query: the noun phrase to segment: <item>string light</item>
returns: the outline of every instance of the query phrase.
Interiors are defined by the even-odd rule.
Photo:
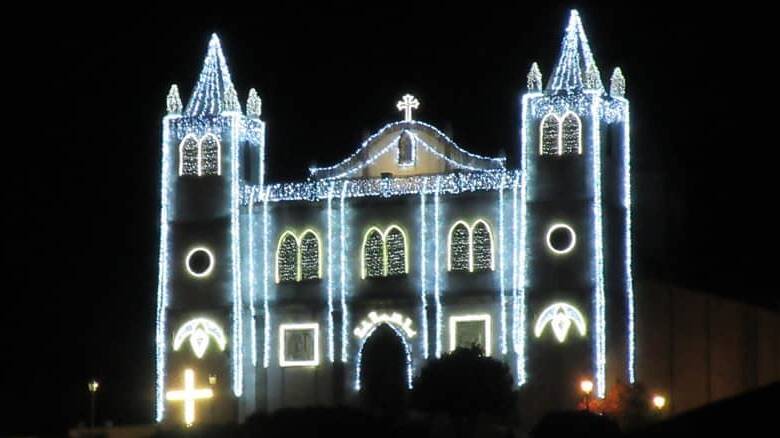
[[[251,348],[251,358],[253,367],[257,367],[257,338],[256,327],[257,323],[256,318],[256,303],[255,280],[255,244],[254,233],[255,225],[254,203],[252,199],[249,205],[248,232],[249,246],[248,265],[249,263],[248,276],[248,282],[250,302],[251,328],[250,326]]]
[[[537,319],[534,329],[534,333],[537,338],[541,337],[546,326],[550,325],[558,342],[563,343],[566,339],[567,335],[572,323],[573,323],[582,337],[586,336],[586,322],[580,311],[568,303],[559,302],[548,306],[541,313]]]
[[[346,253],[347,229],[345,219],[345,196],[349,182],[345,181],[342,186],[342,190],[340,200],[339,223],[340,243],[340,295],[342,316],[341,329],[341,361],[346,364],[348,352],[347,338],[348,316],[348,308],[346,302],[347,287],[346,278]]]
[[[332,198],[333,184],[331,184],[327,201],[327,252],[327,289],[328,311],[328,358],[332,364],[335,359],[333,330],[334,332],[334,326],[333,287],[332,260],[332,233]]]
[[[632,220],[631,179],[630,124],[629,102],[623,98],[625,113],[623,121],[623,200],[625,211],[625,228],[624,232],[625,252],[624,258],[625,268],[625,284],[627,300],[628,326],[628,369],[629,383],[636,383],[636,371],[635,356],[636,352],[635,325],[635,308],[633,282],[632,255]],[[621,95],[625,92],[625,80],[618,67],[613,77],[613,83],[615,75],[619,75],[623,82],[622,85],[623,89]]]
[[[506,299],[505,276],[505,251],[504,228],[504,181],[502,180],[501,188],[499,191],[499,206],[498,210],[499,218],[499,291],[500,319],[501,332],[499,342],[501,350],[501,354],[506,355],[508,351],[507,342],[507,316]],[[510,257],[511,262],[514,257]]]
[[[269,304],[269,290],[270,282],[268,273],[269,269],[268,250],[270,219],[268,208],[268,203],[270,189],[265,191],[263,198],[263,284],[264,292],[263,303],[264,325],[263,340],[264,344],[263,355],[263,364],[264,368],[268,368],[270,364],[270,341],[271,319]]]
[[[434,222],[435,226],[434,231],[434,294],[436,322],[436,338],[435,340],[436,346],[435,350],[437,359],[441,356],[442,346],[442,313],[440,297],[440,271],[439,267],[440,253],[439,248],[440,226],[440,198],[441,178],[437,176],[436,183],[436,189],[434,197]]]
[[[601,99],[598,94],[592,92],[592,109],[591,114],[592,130],[594,199],[593,203],[594,225],[595,273],[596,286],[594,295],[595,319],[596,334],[595,339],[594,358],[596,373],[596,393],[599,398],[604,398],[606,394],[606,333],[603,253],[602,218],[601,159],[600,116],[599,108]]]
[[[426,273],[427,267],[426,248],[427,242],[426,229],[427,227],[425,191],[420,192],[420,284],[421,316],[423,331],[422,341],[424,358],[428,360],[429,354],[428,320],[427,309],[427,290]]]

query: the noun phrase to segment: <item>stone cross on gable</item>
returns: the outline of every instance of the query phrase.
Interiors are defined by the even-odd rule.
[[[397,109],[400,111],[404,111],[405,116],[404,121],[412,121],[412,110],[419,108],[420,103],[414,96],[410,94],[405,94],[401,100],[397,102]]]

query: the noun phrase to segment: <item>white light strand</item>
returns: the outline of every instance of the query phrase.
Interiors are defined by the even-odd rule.
[[[500,169],[504,168],[505,158],[494,158],[482,156],[468,152],[460,147],[444,133],[432,125],[419,121],[400,121],[387,124],[373,135],[366,139],[356,151],[351,156],[332,166],[310,168],[311,175],[319,178],[318,174],[324,173],[345,166],[352,161],[357,161],[363,156],[363,152],[375,139],[380,138],[385,135],[390,131],[394,129],[401,131],[415,128],[429,130],[434,137],[440,138],[446,143],[452,146],[457,152],[466,157],[479,161],[484,161],[487,168]],[[323,178],[335,178],[331,175],[324,175]],[[371,160],[362,160],[363,166]]]
[[[633,282],[632,255],[632,216],[631,181],[631,170],[630,119],[629,104],[627,100],[624,102],[625,112],[623,119],[623,166],[624,172],[623,189],[625,213],[625,265],[628,324],[628,369],[629,383],[633,384],[636,380],[636,373],[635,354],[636,350],[635,327],[635,308]],[[615,72],[619,72],[618,68]]]
[[[440,234],[440,178],[436,178],[436,188],[434,200],[434,290],[435,307],[436,319],[436,337],[435,341],[436,345],[436,357],[440,358],[442,349],[442,313],[440,297],[440,265],[439,267],[440,254],[439,246]]]
[[[347,287],[346,280],[346,254],[347,228],[345,218],[345,196],[349,182],[345,181],[342,186],[342,190],[340,200],[339,223],[340,243],[340,286],[341,322],[341,359],[342,363],[347,363],[348,347],[348,328],[349,323],[348,314],[348,308],[346,302]]]
[[[504,224],[504,180],[502,180],[501,187],[499,191],[499,237],[498,241],[499,249],[499,282],[500,322],[501,332],[499,342],[501,350],[501,354],[506,355],[508,351],[507,344],[507,310],[505,282],[505,265],[504,261],[505,257]],[[514,255],[510,260],[514,261]]]
[[[239,148],[240,131],[241,125],[240,121],[241,117],[239,113],[233,113],[231,117],[233,121],[231,135],[231,214],[231,236],[233,297],[234,301],[233,318],[233,342],[233,392],[238,398],[243,392],[243,307],[241,287],[240,233],[240,189]]]
[[[422,342],[424,359],[428,359],[429,355],[428,317],[427,312],[427,294],[426,273],[427,267],[426,248],[427,242],[426,229],[427,227],[425,191],[420,192],[420,287],[421,309],[422,333]]]
[[[436,175],[423,175],[404,177],[350,179],[345,195],[348,198],[377,197],[389,198],[397,196],[416,195],[423,191],[427,194],[433,194],[439,180],[440,193],[449,194],[455,194],[482,191],[494,191],[499,189],[502,178],[511,179],[520,171],[491,170],[478,172],[458,172]],[[307,181],[303,182],[273,184],[265,187],[254,185],[248,185],[244,187],[242,201],[245,205],[249,200],[248,192],[253,191],[261,192],[270,189],[270,201],[274,202],[287,201],[304,201],[317,202],[327,199],[327,191],[331,181]]]
[[[328,306],[328,336],[327,340],[328,344],[328,358],[332,364],[335,360],[334,343],[334,319],[333,294],[334,290],[333,283],[332,260],[332,241],[333,237],[332,228],[332,200],[333,184],[331,184],[327,201],[327,253],[325,256],[327,259],[327,284]]]
[[[161,186],[160,233],[160,245],[158,263],[158,281],[156,323],[156,350],[155,415],[155,421],[160,422],[164,419],[165,403],[164,405],[166,369],[166,327],[168,296],[168,267],[169,263],[168,242],[169,236],[168,211],[171,202],[170,197],[169,176],[171,163],[170,158],[170,127],[171,115],[163,118]]]
[[[269,288],[270,282],[268,272],[270,268],[269,264],[268,255],[269,228],[270,216],[268,210],[268,201],[270,192],[270,188],[265,191],[263,198],[263,287],[264,291],[263,304],[263,310],[264,316],[263,321],[264,325],[263,340],[264,344],[263,361],[264,368],[268,368],[270,364],[270,341],[271,319],[269,304]]]
[[[596,395],[600,398],[604,398],[606,393],[606,334],[603,259],[602,212],[601,171],[600,115],[599,111],[600,99],[597,93],[592,93],[592,109],[591,113],[592,133],[593,168],[594,182],[594,202],[593,209],[594,219],[595,277],[594,306],[596,335],[594,341],[595,345],[594,360],[596,379]]]
[[[519,363],[521,353],[518,348],[520,335],[518,316],[519,314],[519,293],[518,289],[520,282],[519,278],[520,270],[518,263],[513,263],[512,274],[512,327],[513,349],[518,358],[517,372],[518,376],[517,383],[521,386],[520,369]],[[518,252],[523,253],[525,248],[519,247],[518,200],[518,188],[517,179],[514,179],[512,189],[512,236],[513,258],[517,256]]]
[[[256,368],[257,362],[257,344],[256,321],[255,272],[255,259],[254,261],[255,247],[254,231],[255,225],[255,216],[253,210],[254,206],[254,202],[250,202],[249,207],[248,228],[249,250],[248,264],[249,264],[248,280],[250,303],[251,325],[250,329],[251,337],[251,354],[252,366]],[[253,192],[251,196],[255,196]]]

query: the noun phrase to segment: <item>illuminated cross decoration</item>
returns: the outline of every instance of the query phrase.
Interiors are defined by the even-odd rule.
[[[405,121],[412,121],[412,110],[419,108],[420,103],[414,96],[410,94],[405,94],[401,100],[397,102],[397,107],[398,111],[404,111],[405,117]]]
[[[184,372],[184,389],[180,390],[172,390],[167,393],[166,399],[170,401],[184,401],[184,421],[186,426],[191,426],[195,421],[195,401],[200,400],[209,399],[213,397],[213,392],[210,388],[200,389],[195,389],[195,378],[193,369],[186,369]]]

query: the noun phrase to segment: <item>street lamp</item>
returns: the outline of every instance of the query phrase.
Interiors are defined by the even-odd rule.
[[[655,394],[652,400],[653,405],[658,412],[660,412],[666,405],[667,401],[665,397],[659,394]]]
[[[88,389],[90,393],[91,404],[90,415],[90,422],[91,428],[95,428],[95,404],[96,394],[99,388],[99,384],[94,378],[88,382]]]
[[[590,412],[590,395],[593,389],[593,383],[590,379],[585,379],[580,382],[580,388],[584,395],[585,401],[586,411]]]

